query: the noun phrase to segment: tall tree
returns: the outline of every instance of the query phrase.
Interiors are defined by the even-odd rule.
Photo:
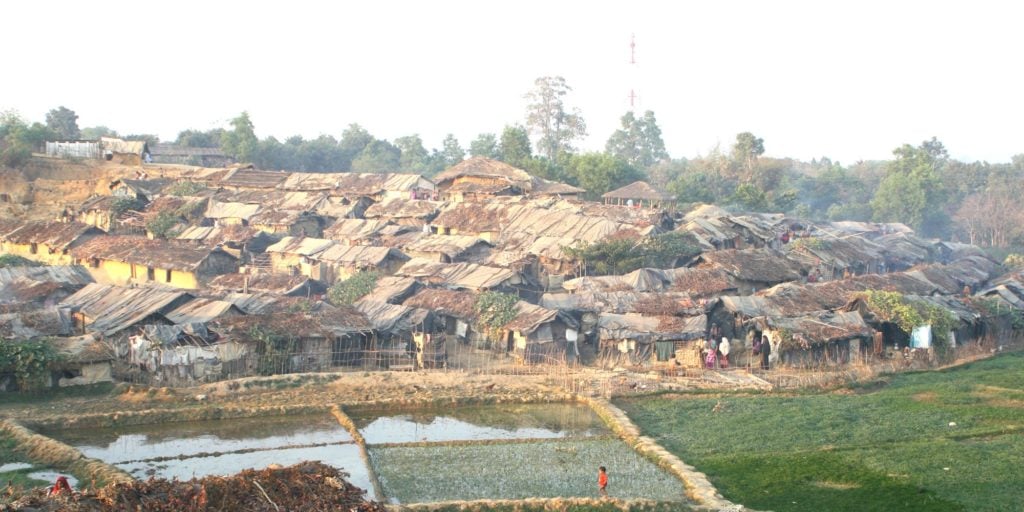
[[[948,159],[948,154],[942,144],[937,139],[933,138],[916,147],[906,144],[894,150],[895,159],[888,164],[885,177],[881,182],[871,203],[875,220],[883,222],[903,222],[929,236],[942,235],[949,227],[949,218],[944,209],[946,205],[946,192],[941,177],[941,167],[945,165]]]
[[[60,139],[67,140],[77,140],[81,138],[81,133],[77,123],[78,116],[74,111],[62,106],[51,110],[46,115],[46,126],[56,134]]]
[[[430,155],[428,151],[424,146],[422,140],[418,134],[396,138],[393,144],[401,151],[399,162],[399,170],[404,173],[423,174],[427,172],[430,160]]]
[[[586,136],[586,125],[579,109],[566,107],[564,97],[572,90],[563,77],[542,77],[535,80],[534,89],[525,96],[529,101],[527,108],[527,125],[532,133],[539,135],[537,144],[538,152],[552,160],[557,160],[561,154],[573,151],[572,141]]]
[[[465,152],[458,140],[453,134],[448,133],[442,143],[442,155],[446,166],[449,167],[463,161],[465,157]]]
[[[482,133],[470,143],[469,154],[474,157],[478,156],[487,158],[496,159],[500,156],[497,137],[492,133]]]
[[[224,152],[240,162],[252,162],[258,152],[259,146],[259,141],[254,132],[254,126],[247,111],[243,111],[240,115],[230,121],[232,129],[224,132],[221,137],[221,147]]]
[[[736,142],[732,150],[733,161],[745,171],[743,181],[747,181],[751,179],[757,170],[758,157],[763,154],[765,150],[763,139],[755,136],[750,132],[743,132],[736,135]]]
[[[614,132],[606,144],[606,151],[638,168],[647,168],[660,161],[668,159],[668,155],[658,126],[653,111],[647,110],[641,119],[637,119],[631,110],[621,117],[621,127]]]
[[[180,146],[213,148],[219,146],[225,130],[221,128],[215,128],[207,131],[203,131],[190,129],[179,132],[175,143]]]
[[[369,132],[357,123],[351,123],[343,133],[339,145],[343,155],[347,158],[349,162],[355,159],[363,149],[375,139]],[[344,169],[347,170],[349,166],[347,164]]]
[[[533,157],[528,132],[525,128],[519,125],[505,126],[502,133],[499,148],[499,159],[504,162],[516,167],[524,167]]]

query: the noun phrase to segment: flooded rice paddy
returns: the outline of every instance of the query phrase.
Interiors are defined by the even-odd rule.
[[[613,497],[682,501],[682,484],[619,441],[589,407],[573,404],[532,404],[470,407],[394,412],[359,411],[350,414],[366,442],[373,475],[377,475],[384,499],[393,503],[408,503],[479,499],[515,499],[533,497],[597,497],[597,467],[607,465],[611,480],[609,491]],[[229,475],[248,468],[264,468],[271,464],[288,465],[304,460],[317,460],[349,473],[353,484],[372,491],[371,473],[350,434],[329,414],[305,416],[238,419],[111,428],[56,431],[48,434],[81,450],[86,455],[112,464],[141,479],[151,476],[182,479],[212,475]]]

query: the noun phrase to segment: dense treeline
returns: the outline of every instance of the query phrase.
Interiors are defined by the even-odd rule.
[[[565,102],[572,90],[561,77],[541,77],[527,96],[525,124],[506,125],[500,132],[479,134],[465,149],[451,133],[442,141],[441,148],[428,150],[418,134],[388,140],[375,137],[358,124],[350,124],[337,138],[326,134],[310,140],[297,135],[281,141],[274,137],[257,138],[253,121],[244,111],[225,128],[181,131],[174,143],[195,147],[218,147],[241,162],[251,162],[259,168],[314,172],[408,172],[431,176],[471,155],[501,160],[539,176],[586,188],[591,199],[641,178],[676,195],[681,204],[710,203],[752,211],[776,211],[810,219],[904,222],[925,236],[951,238],[980,245],[1002,247],[1024,244],[1024,204],[1017,198],[1024,197],[1024,154],[1016,155],[1010,163],[962,162],[951,158],[942,143],[934,138],[915,145],[905,144],[894,149],[892,160],[860,162],[846,166],[825,157],[808,162],[765,156],[765,141],[749,132],[739,133],[732,147],[717,148],[695,158],[670,158],[653,112],[626,113],[602,152],[578,152],[573,144],[588,133],[582,113]],[[46,123],[29,123],[13,112],[0,113],[0,164],[16,168],[47,140],[117,136],[117,132],[104,126],[79,129],[74,111],[61,106],[47,113]],[[123,138],[158,141],[153,135],[130,135]]]

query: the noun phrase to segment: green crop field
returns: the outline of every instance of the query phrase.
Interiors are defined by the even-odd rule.
[[[707,474],[725,497],[755,509],[782,511],[995,511],[1024,510],[1024,354],[1014,353],[941,371],[895,375],[856,387],[829,392],[791,395],[755,394],[711,396],[663,395],[617,401],[642,430],[669,450]]]
[[[617,439],[577,439],[489,445],[447,445],[408,447],[369,447],[369,453],[387,496],[396,498],[403,503],[487,499],[518,499],[536,497],[597,497],[597,467],[603,465],[610,469],[609,495],[620,498],[642,498],[663,501],[680,501],[684,500],[682,483],[652,464]]]

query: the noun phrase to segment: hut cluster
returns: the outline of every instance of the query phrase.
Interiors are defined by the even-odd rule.
[[[736,214],[710,204],[676,213],[673,198],[639,181],[604,195],[602,203],[579,200],[582,189],[534,177],[502,162],[477,157],[461,162],[431,179],[411,174],[299,173],[264,171],[249,167],[185,168],[175,180],[138,175],[112,182],[108,192],[67,208],[59,219],[42,222],[0,221],[0,253],[19,256],[44,265],[0,268],[0,340],[45,339],[66,355],[52,382],[63,385],[127,378],[174,385],[260,374],[363,368],[408,369],[443,366],[456,346],[517,363],[702,366],[700,353],[712,331],[731,340],[733,365],[755,364],[754,340],[770,339],[772,366],[835,366],[903,355],[907,349],[934,355],[936,345],[963,346],[1015,328],[1024,300],[1020,274],[1008,273],[974,246],[920,238],[904,225],[851,222],[817,223],[766,213]],[[669,268],[640,268],[621,275],[590,275],[579,250],[616,240],[640,244],[667,233],[686,234],[696,250],[675,258]],[[903,300],[948,312],[954,323],[909,325],[871,298],[891,292]],[[352,300],[328,300],[333,291],[362,279],[369,284]],[[0,374],[0,387],[12,389],[17,379]]]

